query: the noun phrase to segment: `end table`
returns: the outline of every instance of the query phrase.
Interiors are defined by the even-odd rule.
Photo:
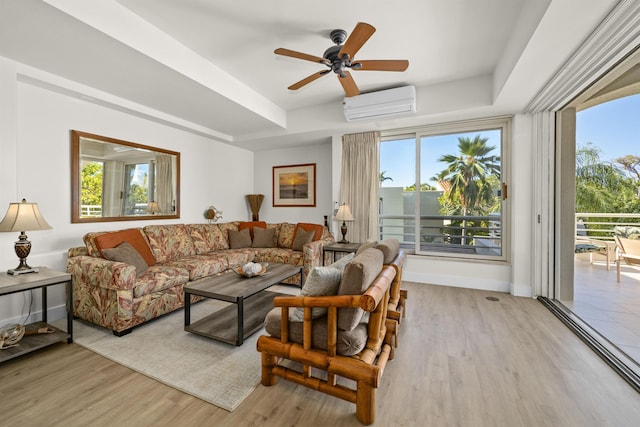
[[[323,261],[323,266],[325,263],[325,258],[326,260],[325,253],[328,252],[333,252],[333,262],[337,261],[336,260],[336,253],[352,253],[357,251],[361,245],[361,243],[336,243],[338,242],[326,245],[322,247],[323,255],[322,253]]]
[[[35,289],[41,289],[42,295],[42,321],[24,325],[26,331],[48,327],[54,329],[53,333],[25,335],[15,347],[10,347],[0,351],[0,362],[5,361],[64,340],[68,343],[73,343],[72,306],[73,302],[72,291],[72,282],[70,274],[42,267],[38,267],[39,272],[14,276],[0,271],[0,296]],[[47,287],[65,283],[67,300],[66,304],[67,318],[67,332],[62,331],[47,323]]]

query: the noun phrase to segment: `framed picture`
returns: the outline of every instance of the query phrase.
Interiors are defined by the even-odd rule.
[[[281,166],[273,166],[273,179],[272,183],[273,187],[273,207],[316,207],[316,163],[311,164],[305,164]]]

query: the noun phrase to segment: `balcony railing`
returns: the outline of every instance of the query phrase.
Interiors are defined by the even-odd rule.
[[[419,251],[447,252],[501,256],[501,219],[499,215],[480,216],[434,215],[426,215],[420,216],[419,239],[416,239],[415,216],[411,215],[380,215],[380,239],[391,238],[397,238],[404,248],[416,248],[416,240],[419,240]]]
[[[575,213],[576,232],[576,236],[580,236],[607,241],[613,241],[615,227],[630,226],[640,226],[640,213]]]

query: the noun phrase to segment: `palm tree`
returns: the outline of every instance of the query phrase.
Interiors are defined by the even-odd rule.
[[[382,171],[381,173],[380,171],[379,179],[380,185],[385,181],[389,180],[392,181],[394,180],[390,177],[385,175],[386,173],[386,171]]]
[[[445,195],[450,202],[459,202],[461,207],[463,219],[462,224],[462,244],[465,244],[465,234],[466,222],[464,218],[469,211],[485,203],[490,202],[493,196],[494,190],[488,179],[491,175],[500,178],[500,156],[489,155],[496,147],[487,145],[488,138],[482,138],[479,134],[472,139],[465,137],[458,137],[459,155],[450,154],[441,156],[438,161],[447,163],[447,167],[436,176],[435,180],[442,183],[445,190]]]

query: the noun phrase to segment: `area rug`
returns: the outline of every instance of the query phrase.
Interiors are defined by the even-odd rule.
[[[232,412],[259,385],[261,373],[261,358],[256,349],[256,340],[265,330],[259,331],[246,339],[242,346],[233,346],[184,331],[184,314],[181,309],[135,328],[131,333],[122,337],[117,337],[110,331],[83,321],[74,320],[74,342],[109,359],[170,386]],[[228,303],[212,300],[204,300],[192,305],[191,318],[192,322],[225,307]],[[64,330],[65,319],[53,323]],[[269,289],[280,293],[285,286],[277,286]]]

